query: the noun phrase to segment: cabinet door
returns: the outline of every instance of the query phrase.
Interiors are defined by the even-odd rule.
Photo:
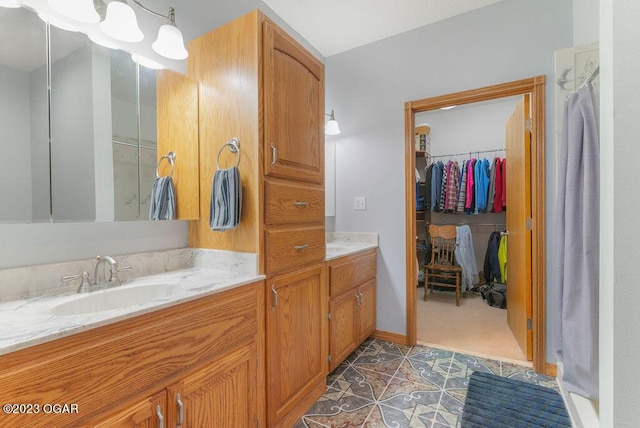
[[[97,428],[147,428],[166,427],[166,391],[162,392],[151,397],[146,398],[127,408],[117,413],[93,426]]]
[[[202,367],[186,377],[176,385],[168,388],[167,421],[167,427],[179,426],[183,428],[217,427],[234,428],[241,428],[256,426],[257,412],[257,356],[255,343],[235,351]]]
[[[324,66],[290,37],[266,21],[263,30],[264,88],[264,168],[266,175],[322,183],[324,179]]]
[[[325,331],[327,327],[326,316],[326,294],[324,283],[323,267],[319,266],[276,277],[268,281],[267,315],[267,399],[269,426],[275,426],[304,399],[317,388],[320,396],[324,390],[325,363],[327,355]]]
[[[357,324],[357,318],[356,314],[358,298],[355,290],[351,290],[336,298],[330,299],[330,311],[331,317],[329,325],[330,347],[329,352],[331,356],[329,371],[333,371],[358,345],[356,342],[358,336],[356,332]]]
[[[360,296],[360,302],[358,314],[358,331],[359,337],[357,343],[360,344],[375,331],[376,325],[376,283],[375,279],[365,283],[358,288],[358,292]]]

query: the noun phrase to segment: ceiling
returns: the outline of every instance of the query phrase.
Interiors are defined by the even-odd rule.
[[[312,0],[262,0],[274,11],[322,54],[326,57],[336,54],[460,14],[495,3],[502,0],[326,0],[322,1]]]

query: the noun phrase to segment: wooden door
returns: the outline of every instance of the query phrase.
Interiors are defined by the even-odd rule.
[[[331,356],[329,371],[333,371],[357,346],[357,316],[356,309],[358,298],[355,290],[351,290],[335,298],[330,300],[330,310],[331,318],[329,324],[329,329],[330,345],[329,352]]]
[[[506,201],[507,205],[506,216],[508,234],[507,239],[507,313],[508,324],[524,354],[529,360],[533,360],[532,332],[531,328],[532,310],[531,257],[531,230],[526,226],[531,216],[531,134],[526,124],[531,117],[530,110],[530,98],[528,94],[521,99],[506,125]]]
[[[327,358],[326,335],[327,324],[326,319],[326,305],[322,304],[323,299],[327,299],[324,283],[324,275],[323,266],[318,266],[279,276],[267,281],[268,288],[267,309],[267,402],[269,426],[275,426],[308,394],[316,388],[321,388],[320,395],[324,389],[324,378]]]
[[[374,279],[368,281],[362,285],[357,290],[360,295],[358,313],[358,336],[357,344],[361,343],[375,331],[376,325],[376,280]]]
[[[324,134],[323,130],[324,118],[324,66],[291,38],[266,21],[263,29],[264,89],[264,170],[266,175],[323,183],[324,178]]]
[[[202,367],[186,377],[177,384],[167,389],[168,393],[167,416],[165,427],[197,428],[205,427],[243,428],[256,426],[257,422],[257,353],[254,343],[235,351]]]
[[[87,424],[98,428],[154,428],[162,426],[167,427],[166,410],[166,392],[164,391],[151,397],[146,398],[129,407],[124,409],[95,425]]]

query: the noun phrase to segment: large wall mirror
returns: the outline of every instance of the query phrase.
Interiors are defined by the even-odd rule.
[[[45,23],[34,11],[24,8],[0,8],[0,36],[4,40],[19,40],[19,43],[1,43],[0,51],[0,145],[5,160],[0,171],[0,222],[9,223],[148,220],[150,194],[156,166],[156,71],[139,65],[124,51],[107,49],[90,41],[85,34],[67,31]]]

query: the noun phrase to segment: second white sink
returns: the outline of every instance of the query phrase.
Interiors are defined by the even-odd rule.
[[[141,286],[128,285],[89,293],[69,301],[60,304],[51,308],[49,312],[51,315],[62,316],[66,316],[100,312],[139,305],[167,298],[173,295],[176,291],[177,286],[174,284],[150,284]]]

